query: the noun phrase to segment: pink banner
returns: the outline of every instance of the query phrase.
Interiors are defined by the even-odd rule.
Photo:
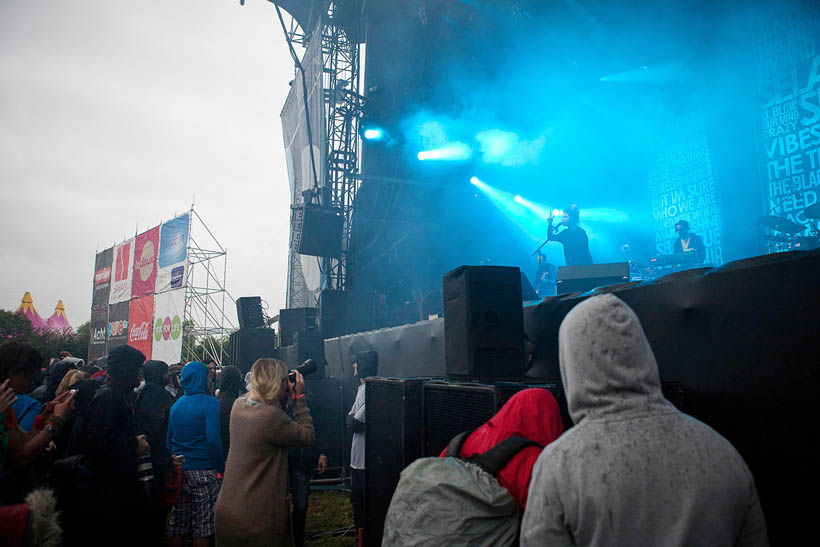
[[[160,226],[158,226],[135,237],[135,246],[133,263],[132,284],[132,290],[131,297],[136,298],[154,293],[157,271],[157,260],[159,245]]]
[[[128,345],[143,352],[147,359],[151,359],[152,351],[152,325],[154,306],[154,296],[147,296],[140,298],[131,300],[129,310],[128,337]]]

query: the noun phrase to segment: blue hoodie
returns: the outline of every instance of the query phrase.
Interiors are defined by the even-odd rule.
[[[224,472],[225,462],[222,449],[220,426],[220,407],[217,399],[207,394],[207,367],[203,363],[194,361],[187,364],[183,369],[180,376],[180,384],[185,394],[171,407],[166,444],[172,455],[182,454],[186,459],[181,469],[188,470],[216,469],[219,473]]]

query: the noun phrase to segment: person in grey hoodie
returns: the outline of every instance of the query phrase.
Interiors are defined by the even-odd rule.
[[[736,449],[712,428],[677,410],[661,393],[657,363],[636,314],[614,295],[599,295],[580,303],[566,316],[559,330],[559,357],[561,374],[571,417],[576,425],[543,451],[534,467],[521,533],[521,546],[577,545],[612,546],[768,545],[765,523],[752,475]]]

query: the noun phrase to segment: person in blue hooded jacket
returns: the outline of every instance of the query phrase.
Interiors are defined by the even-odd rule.
[[[172,455],[182,455],[185,459],[182,468],[184,481],[181,494],[172,511],[169,529],[169,547],[181,546],[185,536],[193,536],[193,547],[202,547],[212,544],[214,533],[214,508],[219,490],[217,474],[224,472],[225,463],[221,440],[220,415],[219,401],[207,393],[208,370],[205,364],[196,361],[187,363],[180,375],[180,384],[185,394],[171,408],[166,443]]]

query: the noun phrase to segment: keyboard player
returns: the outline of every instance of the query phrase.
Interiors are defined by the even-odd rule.
[[[704,263],[706,252],[703,239],[690,231],[690,226],[687,220],[681,219],[675,224],[675,229],[678,237],[674,242],[674,251],[676,254],[681,253],[694,253],[697,258],[696,263],[700,264]]]

